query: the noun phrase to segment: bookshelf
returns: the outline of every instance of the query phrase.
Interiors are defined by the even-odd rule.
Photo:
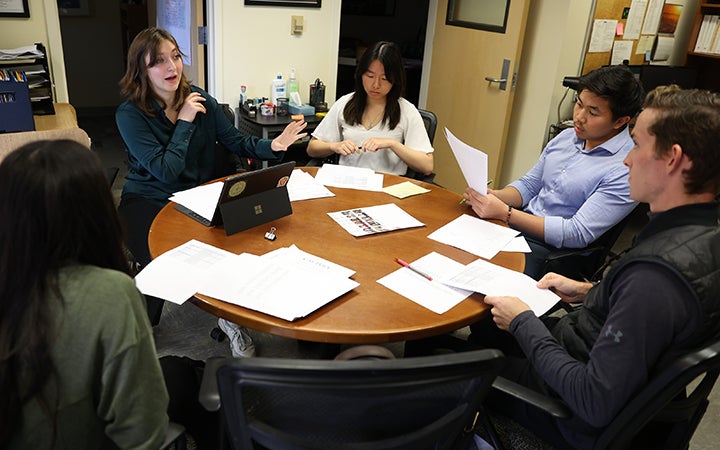
[[[44,115],[55,114],[53,95],[53,88],[46,50],[43,44],[36,43],[37,54],[21,54],[11,58],[0,60],[0,69],[11,69],[24,72],[26,76],[32,110],[34,115]]]
[[[720,92],[720,77],[716,74],[720,73],[720,25],[720,2],[714,3],[707,1],[703,1],[698,4],[687,50],[684,65],[696,67],[698,71],[697,87]]]

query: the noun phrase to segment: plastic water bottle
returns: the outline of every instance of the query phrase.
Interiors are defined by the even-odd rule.
[[[299,99],[299,88],[295,73],[295,69],[293,67],[290,72],[290,76],[288,82],[288,96],[291,103],[295,103],[293,100],[293,93],[297,93]],[[296,106],[301,106],[300,104]]]
[[[277,98],[287,98],[286,91],[286,82],[282,78],[282,73],[278,72],[276,79],[273,80],[271,88],[271,101],[275,106],[277,103]]]

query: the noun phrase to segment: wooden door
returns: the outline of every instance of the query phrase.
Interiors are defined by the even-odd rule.
[[[438,115],[438,131],[434,141],[436,182],[440,185],[461,194],[467,185],[445,137],[445,127],[462,141],[488,154],[488,178],[499,181],[515,87],[513,76],[518,70],[530,0],[511,0],[509,6],[505,33],[463,27],[446,24],[448,0],[439,0],[438,4],[428,90],[427,109]],[[506,90],[500,89],[499,83],[486,81],[485,78],[500,79],[504,60],[508,60],[509,72]],[[514,127],[521,132],[522,127]]]

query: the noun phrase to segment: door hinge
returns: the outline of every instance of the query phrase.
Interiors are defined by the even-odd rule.
[[[207,27],[205,26],[202,26],[198,27],[198,45],[206,45],[208,44],[207,39]]]

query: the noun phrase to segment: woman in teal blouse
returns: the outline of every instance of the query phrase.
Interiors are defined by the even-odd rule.
[[[129,49],[126,73],[120,82],[121,94],[127,99],[116,111],[117,126],[126,145],[128,160],[128,172],[118,210],[126,228],[128,248],[141,268],[151,260],[147,243],[147,235],[152,221],[174,192],[194,187],[215,178],[215,142],[220,142],[232,152],[242,156],[263,160],[280,160],[289,146],[308,133],[301,132],[307,124],[303,121],[293,121],[273,140],[244,135],[228,121],[215,99],[202,89],[191,85],[183,73],[182,54],[175,39],[166,30],[150,27],[138,33]],[[149,299],[148,308],[152,324],[158,322],[162,306],[162,301]]]

